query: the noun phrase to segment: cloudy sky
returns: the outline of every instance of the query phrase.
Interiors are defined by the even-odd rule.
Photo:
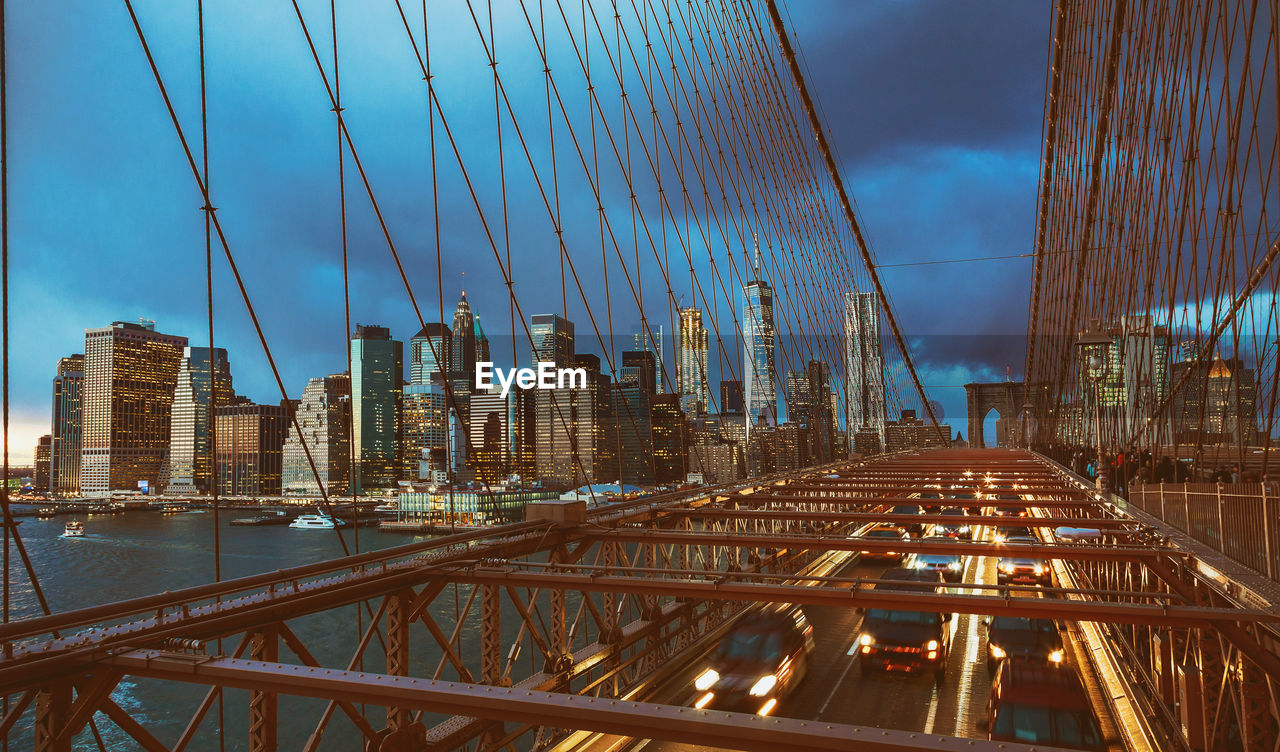
[[[1048,1],[789,0],[786,13],[843,171],[925,382],[962,431],[965,382],[1021,377],[1030,259],[941,264],[924,262],[1026,254],[1032,240],[1049,10]],[[36,437],[49,431],[50,383],[58,356],[83,351],[83,330],[118,320],[154,319],[159,330],[205,342],[203,223],[200,198],[122,2],[50,1],[12,6],[8,20],[12,427],[10,450],[15,464],[29,461]],[[327,96],[289,2],[221,0],[207,4],[210,158],[214,201],[288,389],[296,396],[308,377],[345,368],[334,122]],[[441,271],[437,276],[425,97],[419,65],[394,2],[337,2],[344,113],[425,318],[437,318],[442,294],[447,317],[462,287],[494,338],[512,330],[506,289],[448,144],[438,141]],[[502,217],[494,152],[492,80],[467,5],[430,0],[433,79],[488,218]],[[510,247],[512,278],[525,315],[567,308],[578,323],[579,342],[595,337],[573,290],[562,303],[555,240],[509,122],[504,135],[512,209],[498,242]],[[418,330],[416,319],[359,179],[348,162],[352,322],[386,324],[403,340]],[[199,111],[194,1],[136,0],[136,8],[187,134],[199,145]],[[495,45],[508,94],[529,136],[535,164],[548,169],[545,90],[541,67],[520,3],[494,0]],[[267,403],[280,398],[224,260],[216,259],[214,304],[218,344],[229,349],[237,391]],[[582,257],[601,252],[593,201],[566,181],[561,202],[564,225],[581,229]],[[569,72],[577,62],[565,36],[552,31],[559,12],[549,0],[543,7],[552,69]],[[326,65],[332,52],[327,2],[300,3]],[[615,267],[611,282],[614,331],[630,331],[635,307]],[[657,284],[640,274],[646,307],[666,308]],[[567,108],[588,113],[587,101],[564,73]],[[585,263],[583,299],[598,295],[599,268]],[[609,208],[616,224],[631,226],[625,196]],[[406,13],[420,37],[421,3],[406,3]],[[561,170],[569,147],[563,129],[557,137]],[[489,24],[485,3],[476,3],[482,28]],[[608,65],[597,48],[592,65]]]

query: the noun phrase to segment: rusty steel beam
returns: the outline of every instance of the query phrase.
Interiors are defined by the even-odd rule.
[[[877,752],[909,752],[952,748],[986,752],[1053,752],[1055,748],[952,738],[929,734],[718,711],[510,688],[314,668],[269,662],[214,657],[199,663],[154,651],[137,651],[107,658],[109,663],[135,676],[326,699],[346,699],[374,705],[397,706],[492,720],[603,732],[627,736],[764,752],[779,750],[846,750],[852,748]]]
[[[765,509],[726,509],[711,507],[704,508],[672,511],[669,516],[711,520],[718,519],[776,521],[859,522],[877,522],[905,524],[920,523],[984,525],[994,527],[1052,527],[1067,526],[1093,528],[1110,531],[1130,527],[1141,527],[1145,524],[1133,519],[1082,517],[1028,517],[973,515],[961,517],[938,514],[913,515],[870,512],[797,511]]]
[[[806,504],[836,504],[866,506],[880,505],[951,506],[977,506],[1012,509],[1039,508],[1073,508],[1101,506],[1101,502],[1091,499],[1055,500],[1009,500],[968,498],[950,499],[924,499],[916,497],[885,497],[846,495],[834,496],[794,495],[775,495],[762,494],[729,498],[738,507],[765,503]]]
[[[1244,609],[994,596],[753,583],[738,581],[726,572],[722,578],[709,571],[707,580],[667,579],[634,576],[520,571],[514,568],[476,567],[448,572],[452,581],[471,584],[504,583],[514,587],[556,588],[586,592],[611,592],[623,594],[657,594],[716,601],[742,601],[856,608],[878,608],[903,611],[959,613],[1178,627],[1205,627],[1220,623],[1257,622],[1280,623],[1280,614]]]
[[[1189,553],[1168,549],[1134,545],[1017,544],[968,541],[909,539],[893,540],[837,535],[762,534],[700,531],[686,532],[640,528],[616,528],[598,533],[601,538],[631,542],[779,549],[814,549],[865,552],[946,554],[1004,556],[1022,556],[1034,558],[1101,561],[1138,561],[1163,557],[1190,557]],[[1035,518],[1023,518],[1033,527]]]
[[[813,492],[857,494],[880,494],[961,493],[967,491],[981,491],[985,494],[992,493],[1008,493],[1015,492],[1021,495],[1050,495],[1084,499],[1094,502],[1095,496],[1076,487],[1034,487],[1014,489],[992,488],[950,489],[916,485],[859,485],[846,483],[837,485],[809,484],[790,484],[778,487],[776,494],[774,490],[749,494],[738,494],[737,497],[748,497],[776,495],[783,496],[798,495],[798,492]]]

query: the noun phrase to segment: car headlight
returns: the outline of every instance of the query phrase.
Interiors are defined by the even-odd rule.
[[[996,533],[994,537],[995,542],[1000,543],[1005,542],[1006,537],[1002,534]]]
[[[964,534],[969,533],[971,530],[970,526],[964,525],[959,528],[959,533]]]
[[[939,644],[937,640],[930,640],[926,645],[926,649],[931,651],[935,651],[939,648]]]
[[[955,561],[948,563],[948,568],[952,570],[960,570],[961,566],[960,562]]]
[[[1006,574],[1011,572],[1013,568],[1011,564],[1002,562],[999,566],[1000,571],[1006,573]]]
[[[1063,650],[1059,649],[1051,652],[1049,656],[1049,660],[1054,663],[1060,663],[1064,660],[1064,655]]]
[[[761,697],[766,696],[777,685],[777,677],[771,674],[763,676],[753,685],[749,691],[750,696]]]
[[[1038,564],[1034,566],[1034,571],[1037,576],[1044,574],[1044,567]]]
[[[874,641],[872,635],[867,633],[863,633],[859,639],[859,644],[864,647],[872,645]]]
[[[993,658],[998,660],[1002,659],[1006,656],[1006,652],[1000,647],[994,644],[989,644],[990,653]]]
[[[705,691],[719,681],[720,675],[713,669],[709,668],[695,679],[695,688],[700,691]]]

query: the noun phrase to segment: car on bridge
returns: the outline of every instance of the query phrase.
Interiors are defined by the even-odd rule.
[[[903,530],[909,534],[917,536],[923,535],[925,527],[924,522],[905,522],[897,525]],[[897,515],[921,515],[922,511],[920,507],[916,505],[898,505],[891,508],[891,513]]]
[[[1006,741],[1082,750],[1106,750],[1107,746],[1079,679],[1070,667],[1062,665],[1049,665],[1033,660],[1016,659],[1003,661],[991,687],[986,710],[986,718],[979,728],[985,728],[991,741]]]
[[[1023,517],[1027,516],[1027,509],[1024,507],[995,506],[991,508],[991,513],[996,516],[1012,516]],[[986,499],[998,501],[1004,503],[1023,502],[1024,500],[1022,496],[1016,493],[1011,492],[1001,492],[993,494],[989,493]]]
[[[911,554],[905,565],[909,568],[937,572],[947,582],[959,582],[962,578],[964,566],[964,557],[959,554],[923,553]],[[935,542],[948,543],[953,542],[949,538],[937,536],[931,536],[922,539],[926,542]]]
[[[950,613],[923,612],[873,608],[866,610],[857,642],[859,662],[864,671],[873,668],[888,671],[920,672],[932,670],[939,682],[944,675],[950,647]],[[923,570],[886,570],[880,578],[894,581],[877,583],[874,591],[938,591],[944,587],[943,576],[935,571]]]
[[[956,518],[955,520],[935,525],[933,529],[932,535],[955,539],[972,540],[973,535],[972,528],[966,520],[967,514],[965,509],[957,507],[949,507],[941,510],[940,515]]]
[[[1037,539],[1030,527],[1023,526],[1015,527],[1003,527],[997,528],[994,534],[994,538],[997,543],[1003,543],[1013,539],[1023,538],[1033,540]]]
[[[924,491],[917,494],[917,498],[923,500],[923,509],[925,513],[935,513],[939,508],[936,501],[940,501],[943,497],[939,491]]]
[[[1028,584],[1047,585],[1051,584],[1051,571],[1046,560],[1029,555],[1023,555],[1012,551],[1000,557],[997,567],[997,579],[999,584]],[[1011,537],[1004,542],[1012,546],[1031,545],[1039,543],[1037,539],[1026,537]]]
[[[1012,660],[1027,659],[1049,664],[1061,664],[1064,659],[1064,644],[1053,620],[1006,616],[994,616],[983,619],[986,629],[986,664],[989,673],[993,673],[1003,660],[1007,658]]]
[[[712,708],[768,715],[805,679],[814,647],[813,629],[800,608],[790,606],[780,609],[766,609],[745,615],[720,642],[710,656],[707,667],[694,680],[694,707],[701,709]]]
[[[879,541],[903,541],[908,539],[909,535],[899,527],[889,524],[875,525],[854,537],[856,537]],[[861,560],[866,561],[875,560],[901,562],[906,554],[895,551],[861,551],[860,556]]]

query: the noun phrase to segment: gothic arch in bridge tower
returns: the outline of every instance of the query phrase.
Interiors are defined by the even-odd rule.
[[[969,446],[979,448],[988,446],[987,437],[984,437],[983,423],[986,415],[993,409],[999,416],[996,426],[997,436],[992,437],[991,446],[1014,446],[1017,429],[1018,407],[1023,397],[1023,382],[998,382],[996,383],[971,383],[965,385],[967,406],[968,438]]]

